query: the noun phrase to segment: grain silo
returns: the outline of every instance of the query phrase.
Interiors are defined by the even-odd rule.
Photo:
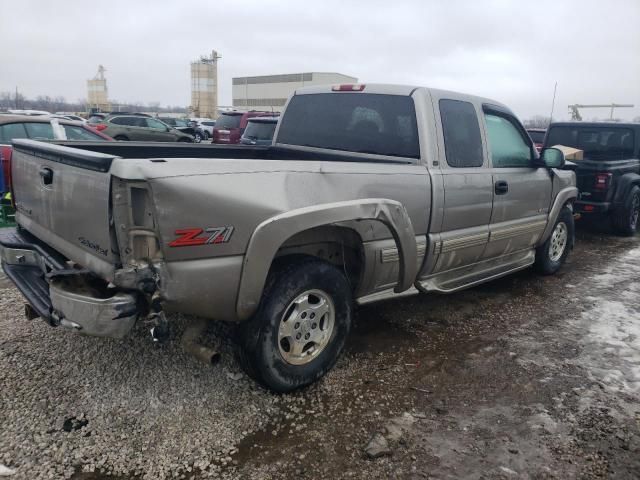
[[[194,117],[211,118],[216,118],[217,114],[217,61],[220,57],[214,49],[209,57],[202,57],[197,61],[191,63],[191,108]]]
[[[108,92],[106,80],[103,73],[107,70],[101,65],[99,65],[97,73],[93,79],[87,80],[88,97],[88,106],[90,110],[107,111],[111,109],[108,99]]]

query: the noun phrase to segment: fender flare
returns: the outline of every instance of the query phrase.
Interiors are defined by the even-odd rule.
[[[577,199],[578,195],[578,189],[574,185],[560,190],[556,196],[548,217],[547,224],[538,244],[542,244],[548,239],[551,234],[556,221],[563,206],[569,201]]]
[[[640,185],[640,175],[636,173],[626,173],[617,179],[617,183],[615,195],[613,200],[614,206],[619,206],[624,204],[625,200],[631,189],[635,185]]]
[[[399,277],[395,292],[407,291],[413,284],[417,274],[417,249],[414,231],[407,211],[400,202],[387,199],[361,199],[316,205],[292,210],[272,217],[259,224],[250,239],[244,260],[236,307],[239,320],[246,320],[257,310],[269,270],[278,250],[286,240],[297,233],[312,228],[345,221],[374,220],[383,223],[390,231],[396,243],[399,255]]]

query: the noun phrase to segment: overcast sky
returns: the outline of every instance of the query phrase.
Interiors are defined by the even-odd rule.
[[[222,55],[219,65],[219,100],[221,105],[231,105],[231,77],[238,76],[319,71],[334,71],[357,77],[363,82],[389,82],[430,86],[486,96],[506,103],[522,118],[550,113],[554,82],[559,83],[554,117],[567,118],[568,103],[634,103],[636,108],[618,110],[615,115],[627,119],[640,116],[640,0],[557,1],[408,1],[368,0],[244,1],[108,0],[68,0],[62,1],[0,0],[0,92],[18,89],[28,97],[61,95],[70,100],[86,98],[86,80],[95,74],[99,63],[105,65],[110,98],[120,101],[159,102],[164,105],[188,105],[190,101],[190,62],[214,48]],[[584,110],[585,119],[608,115],[608,111]]]

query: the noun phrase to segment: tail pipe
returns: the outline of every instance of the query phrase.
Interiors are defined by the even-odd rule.
[[[220,353],[215,350],[201,344],[198,340],[207,328],[207,321],[203,319],[199,319],[188,325],[181,338],[181,345],[187,352],[199,360],[210,365],[214,365],[218,363],[220,359]]]

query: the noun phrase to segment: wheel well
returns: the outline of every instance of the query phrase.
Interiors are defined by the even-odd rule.
[[[303,256],[319,258],[336,266],[345,273],[353,291],[356,291],[361,282],[364,266],[364,251],[360,235],[350,228],[331,226],[322,226],[302,231],[292,236],[284,242],[277,252],[270,268],[270,272],[276,265],[280,265],[285,262],[292,261],[297,257]]]

